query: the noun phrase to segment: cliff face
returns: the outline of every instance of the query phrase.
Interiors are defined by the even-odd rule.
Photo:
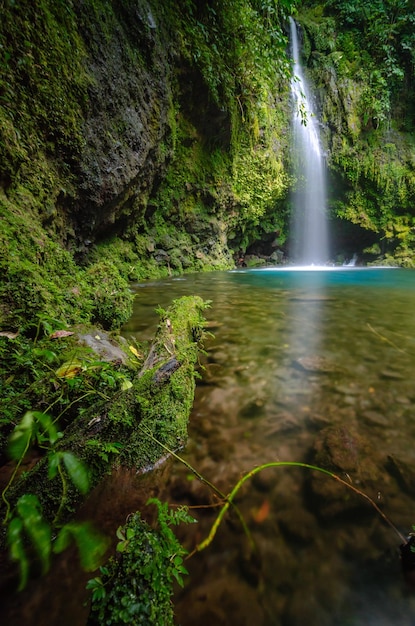
[[[49,205],[54,205],[50,216],[41,209],[40,216],[44,223],[57,231],[65,242],[75,239],[77,244],[98,237],[140,198],[147,196],[163,164],[162,147],[169,133],[168,116],[172,101],[172,41],[161,20],[156,20],[147,2],[91,2],[63,3],[56,1],[10,3],[2,29],[6,61],[3,67],[5,80],[4,86],[2,124],[9,135],[3,145],[2,176],[6,193],[14,201],[17,182],[33,189],[34,194],[49,193]],[[144,203],[142,199],[134,209],[138,214]],[[43,180],[35,171],[40,164]]]
[[[233,252],[244,249],[266,231],[275,248],[284,243],[286,216],[282,208],[288,185],[287,162],[288,116],[286,39],[281,26],[284,14],[260,3],[241,0],[195,4],[189,0],[159,2],[148,0],[84,0],[80,2],[12,0],[4,3],[0,37],[1,63],[0,164],[2,239],[1,269],[7,280],[2,285],[1,325],[15,329],[42,312],[67,321],[92,320],[107,326],[118,326],[129,314],[128,280],[176,272],[233,267]],[[115,293],[117,308],[110,303]]]
[[[163,145],[168,144],[170,132],[168,117],[172,102],[172,73],[173,63],[172,42],[161,20],[156,19],[148,3],[144,2],[106,4],[92,12],[90,3],[84,2],[76,17],[77,27],[86,49],[84,64],[89,83],[87,90],[87,104],[82,124],[84,144],[76,166],[76,193],[73,203],[69,202],[68,217],[74,221],[79,239],[102,237],[125,216],[132,214],[133,221],[142,215],[156,178],[161,176],[164,163]]]
[[[383,2],[363,4],[354,0],[346,3],[339,0],[332,0],[323,4],[309,2],[299,17],[302,28],[304,60],[317,91],[320,107],[328,164],[331,176],[330,207],[332,216],[337,216],[334,226],[338,248],[343,248],[351,255],[355,252],[368,261],[414,266],[415,218],[414,210],[415,192],[415,162],[414,139],[415,123],[414,96],[414,38],[413,26],[415,11],[409,2],[393,3]]]
[[[239,254],[253,251],[278,260],[284,254],[289,222],[290,157],[289,66],[285,25],[296,3],[252,0],[197,2],[190,0],[83,0],[78,2],[57,0],[8,0],[3,3],[0,30],[0,273],[0,326],[11,331],[37,325],[39,314],[66,322],[92,321],[117,328],[131,313],[128,281],[180,272],[232,267]],[[336,253],[361,253],[366,258],[413,265],[415,180],[414,137],[412,30],[413,11],[402,4],[392,15],[382,1],[370,9],[378,12],[368,21],[358,2],[331,0],[323,5],[313,2],[303,3],[297,15],[303,34],[304,59],[318,92],[330,172],[330,206]],[[383,45],[375,47],[381,34]]]

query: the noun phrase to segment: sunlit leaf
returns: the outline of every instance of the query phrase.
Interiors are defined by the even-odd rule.
[[[125,533],[123,527],[122,528],[121,526],[117,528],[116,534],[117,538],[121,540],[121,541],[125,541]]]
[[[67,362],[66,362],[61,366],[57,369],[55,373],[57,377],[62,378],[73,378],[82,371],[82,367],[83,367],[81,362],[77,360],[72,360]]]
[[[127,379],[124,379],[121,384],[121,390],[124,391],[125,391],[132,387],[133,385],[131,381]]]
[[[142,356],[134,346],[129,346],[129,350],[139,359],[143,357]]]

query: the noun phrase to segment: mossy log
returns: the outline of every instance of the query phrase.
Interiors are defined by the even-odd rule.
[[[187,438],[187,424],[194,397],[196,367],[200,345],[203,335],[204,321],[203,312],[207,305],[201,298],[187,296],[174,301],[167,311],[161,312],[161,321],[142,368],[131,382],[131,388],[116,392],[110,400],[99,400],[92,408],[79,412],[77,417],[65,430],[62,438],[53,449],[59,452],[70,452],[86,465],[91,489],[116,466],[123,465],[144,471],[150,468],[166,454],[166,449],[176,450],[184,444]],[[21,476],[6,494],[12,507],[22,494],[35,494],[41,503],[44,517],[59,524],[71,518],[85,497],[75,487],[70,480],[59,473],[52,480],[48,475],[48,458],[44,456],[31,471]],[[59,510],[59,519],[55,518]]]

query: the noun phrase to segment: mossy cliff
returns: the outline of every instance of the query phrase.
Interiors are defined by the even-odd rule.
[[[232,267],[234,251],[243,250],[264,232],[279,233],[283,243],[285,218],[282,202],[287,191],[287,79],[289,68],[285,52],[286,40],[281,27],[283,11],[265,3],[240,0],[196,4],[189,0],[159,2],[142,0],[87,0],[80,2],[53,0],[4,0],[0,30],[0,211],[1,327],[14,330],[29,326],[40,312],[68,322],[93,320],[107,328],[117,328],[131,315],[128,281],[178,272]]]
[[[338,238],[334,245],[351,255],[356,252],[367,261],[379,261],[413,267],[415,263],[414,247],[415,237],[415,138],[414,28],[415,13],[412,2],[385,2],[364,3],[355,1],[331,0],[325,3],[313,2],[304,3],[298,18],[302,28],[304,60],[317,91],[331,184],[329,192],[332,216],[337,216],[332,227]]]
[[[89,321],[117,329],[132,313],[128,281],[175,273],[233,267],[236,258],[258,242],[267,242],[268,254],[284,250],[289,220],[290,156],[289,68],[286,29],[288,15],[294,12],[302,28],[304,59],[317,90],[324,127],[331,186],[329,197],[335,237],[333,255],[371,247],[366,259],[381,257],[412,265],[414,184],[413,11],[405,1],[389,11],[387,0],[361,7],[357,1],[331,0],[325,3],[263,0],[213,0],[207,4],[186,0],[86,0],[79,2],[56,0],[3,0],[0,30],[0,327],[8,331],[30,330],[42,314],[68,323]]]

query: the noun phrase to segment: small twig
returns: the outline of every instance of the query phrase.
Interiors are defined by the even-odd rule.
[[[405,350],[403,349],[398,346],[393,342],[386,337],[382,335],[372,327],[370,323],[367,323],[367,327],[376,335],[382,340],[384,341],[400,352],[406,354],[410,354]]]

